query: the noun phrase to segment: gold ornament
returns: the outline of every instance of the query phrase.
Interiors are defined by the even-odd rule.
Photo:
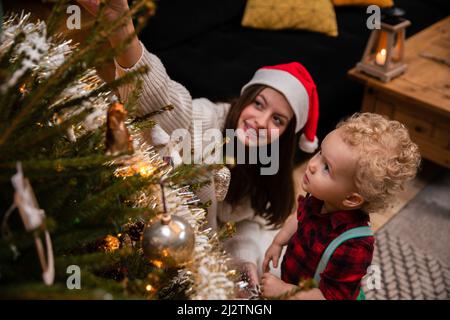
[[[151,221],[149,226],[144,229],[143,234],[142,246],[145,256],[151,260],[155,265],[163,267],[178,267],[190,261],[192,257],[195,243],[195,237],[193,229],[186,220],[176,215],[162,214],[155,221]]]
[[[119,249],[120,243],[119,239],[116,237],[111,235],[107,235],[106,237],[102,239],[100,246],[100,248],[106,252],[112,252],[118,249]]]
[[[213,172],[213,175],[215,187],[215,191],[216,197],[218,201],[223,201],[225,198],[227,194],[229,188],[231,177],[231,173],[229,168],[225,166],[222,167],[222,168]]]

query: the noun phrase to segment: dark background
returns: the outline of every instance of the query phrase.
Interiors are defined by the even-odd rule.
[[[162,60],[171,78],[185,85],[194,98],[205,97],[213,101],[225,101],[239,95],[241,87],[249,81],[255,71],[262,66],[298,61],[305,65],[317,83],[320,106],[320,115],[318,135],[319,139],[323,138],[336,124],[341,118],[360,110],[363,87],[346,77],[346,73],[360,60],[370,33],[366,26],[366,20],[369,16],[366,12],[366,7],[335,7],[338,25],[339,36],[335,38],[322,34],[299,30],[268,31],[241,27],[240,23],[245,9],[246,0],[159,0],[156,16],[152,17],[140,38],[147,48]],[[407,38],[450,14],[450,0],[395,0],[395,4],[406,11],[405,17],[413,23],[407,30]]]

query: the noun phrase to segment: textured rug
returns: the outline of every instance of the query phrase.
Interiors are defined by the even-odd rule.
[[[450,170],[446,170],[439,177],[428,185],[391,220],[376,233],[376,246],[373,263],[377,267],[371,277],[379,276],[378,281],[371,281],[371,286],[365,286],[365,290],[367,299],[379,300],[430,299],[450,299]]]

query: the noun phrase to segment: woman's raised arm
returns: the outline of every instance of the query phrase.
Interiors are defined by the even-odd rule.
[[[117,63],[124,68],[130,68],[137,63],[142,54],[142,48],[136,35],[133,23],[131,17],[130,17],[110,36],[108,40],[113,48],[132,36],[130,43],[123,53],[120,54],[116,59]],[[127,0],[111,0],[107,2],[105,10],[105,19],[109,22],[114,22],[123,14],[129,10],[129,8]],[[100,0],[77,0],[88,12],[95,16],[97,13],[99,8]]]
[[[158,110],[168,105],[172,105],[175,109],[170,112],[165,112],[154,117],[154,119],[161,127],[165,131],[170,135],[173,131],[180,128],[187,129],[191,128],[193,110],[192,99],[186,88],[169,77],[160,59],[156,56],[148,52],[140,42],[136,35],[132,20],[129,19],[108,39],[113,48],[133,34],[132,40],[126,51],[119,56],[115,58],[116,70],[116,77],[121,76],[130,71],[143,66],[150,67],[147,73],[140,75],[143,84],[139,98],[139,105],[138,110],[141,115],[147,114]],[[106,20],[112,22],[116,20],[126,12],[129,8],[126,0],[109,0],[104,13]],[[93,15],[97,14],[99,7],[100,0],[77,0],[83,7]],[[128,97],[135,89],[131,83],[118,88],[118,91],[122,101],[126,101]]]

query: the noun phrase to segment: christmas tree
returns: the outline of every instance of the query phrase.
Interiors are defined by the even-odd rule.
[[[102,23],[102,7],[83,46],[67,41],[58,31],[68,2],[63,0],[54,5],[49,21],[31,22],[28,14],[4,17],[0,42],[0,191],[0,218],[2,222],[2,236],[0,242],[0,296],[10,298],[33,299],[81,299],[138,298],[161,299],[180,298],[203,299],[233,299],[235,271],[227,269],[227,257],[220,246],[218,236],[206,228],[204,204],[199,203],[192,191],[207,179],[212,166],[181,165],[175,169],[168,161],[163,161],[157,150],[140,139],[140,131],[155,125],[151,114],[138,118],[136,111],[138,89],[134,96],[123,102],[114,94],[119,86],[130,82],[139,87],[139,74],[147,71],[141,69],[107,83],[97,75],[96,68],[120,53],[127,44],[96,54],[104,47],[107,36],[122,22],[121,18],[114,25]],[[134,16],[139,30],[156,7],[151,0],[135,1],[128,14]],[[156,244],[155,239],[161,240],[161,229],[176,225],[192,235],[182,240],[182,244],[173,241],[179,234],[163,239],[165,243]],[[171,106],[161,106],[161,112],[170,112]]]

